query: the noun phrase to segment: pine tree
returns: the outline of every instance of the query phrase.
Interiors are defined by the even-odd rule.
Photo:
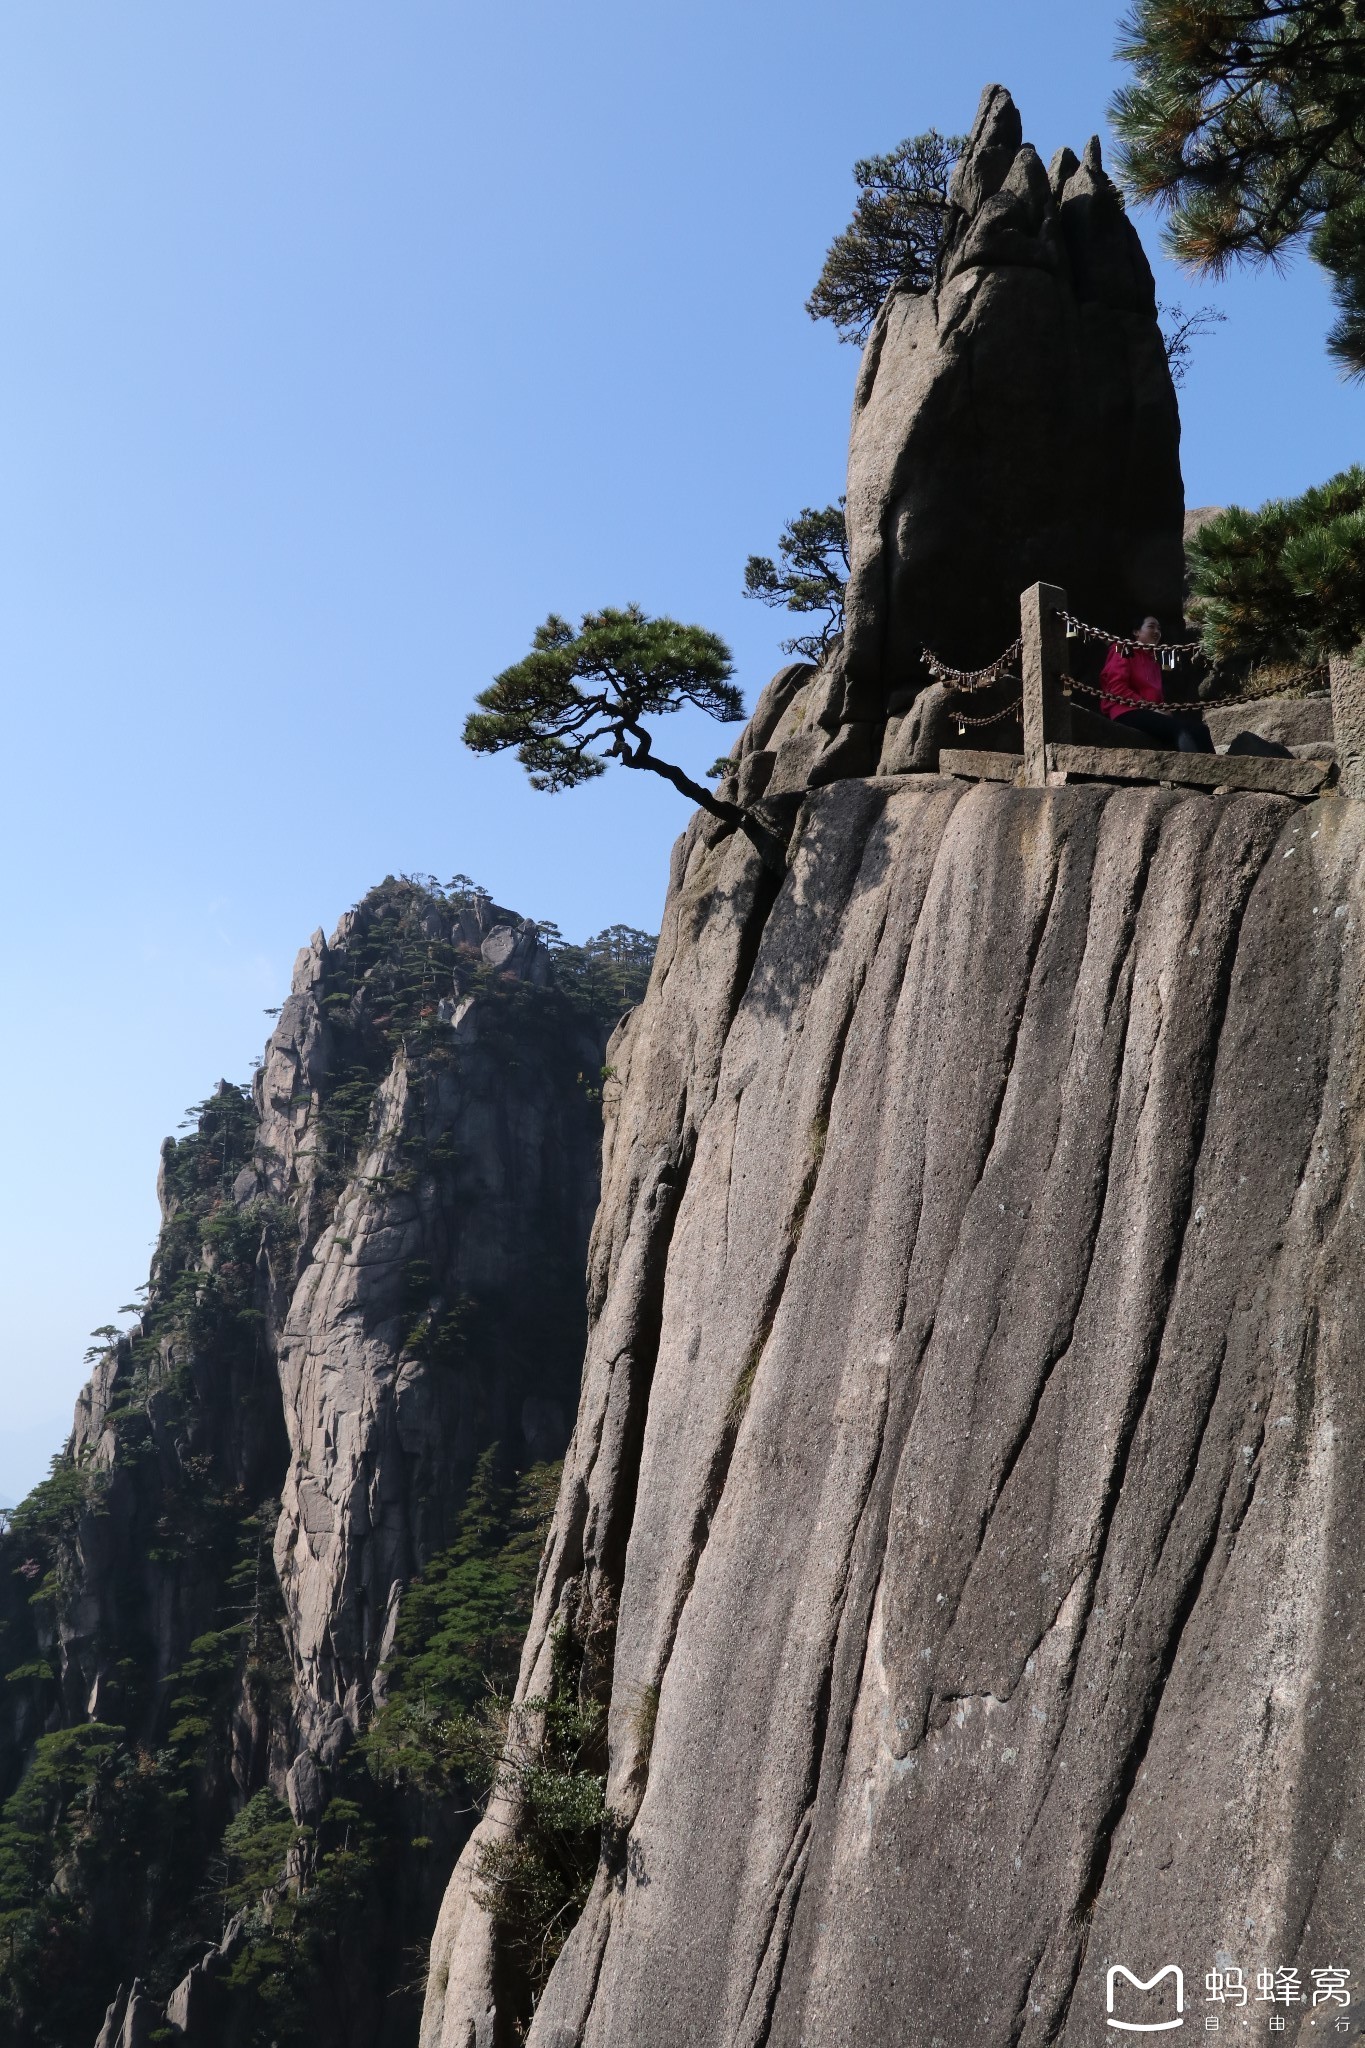
[[[659,775],[710,814],[745,832],[769,865],[781,865],[781,851],[766,828],[746,809],[713,794],[676,765],[656,756],[646,720],[694,705],[723,722],[737,722],[745,716],[741,694],[732,681],[733,666],[727,645],[710,631],[666,618],[650,619],[637,605],[586,614],[577,630],[556,614],[535,631],[532,652],[504,671],[475,700],[481,708],[466,719],[463,742],[475,752],[496,753],[514,749],[534,788],[552,793],[571,788],[603,774],[609,759]]]
[[[945,136],[932,128],[902,142],[889,153],[856,161],[853,174],[859,190],[852,221],[829,247],[819,278],[805,306],[812,319],[831,319],[843,341],[864,344],[882,302],[893,285],[921,293],[930,287],[947,227],[949,175],[966,142],[964,136]]]
[[[770,558],[749,556],[745,571],[745,593],[768,605],[804,615],[826,614],[817,632],[793,637],[781,643],[785,651],[819,663],[842,628],[844,597],[849,568],[846,523],[842,496],[838,503],[818,510],[807,507],[787,524],[778,541],[781,568]]]
[[[1218,275],[1234,260],[1277,260],[1303,242],[1332,277],[1338,316],[1327,345],[1349,376],[1365,374],[1365,0],[1136,0],[1124,24],[1118,55],[1133,67],[1133,81],[1117,94],[1112,112],[1121,142],[1119,174],[1131,193],[1169,210],[1168,242],[1178,259],[1196,269]]]
[[[1203,526],[1190,546],[1191,616],[1200,624],[1207,653],[1215,661],[1251,656],[1262,661],[1322,662],[1328,655],[1351,653],[1365,641],[1365,468],[1356,466],[1291,500],[1273,500],[1255,511],[1233,506]]]

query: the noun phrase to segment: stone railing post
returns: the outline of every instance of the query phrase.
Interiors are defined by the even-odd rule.
[[[1365,669],[1346,656],[1332,655],[1329,662],[1332,716],[1339,768],[1339,788],[1342,794],[1355,798],[1365,798]]]
[[[1047,787],[1048,777],[1046,750],[1049,744],[1070,742],[1070,705],[1061,685],[1066,663],[1066,590],[1039,582],[1021,594],[1021,612],[1024,779],[1026,786]]]

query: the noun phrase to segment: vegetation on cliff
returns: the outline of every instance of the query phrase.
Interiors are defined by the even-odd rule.
[[[1216,274],[1234,260],[1279,260],[1303,242],[1331,277],[1338,314],[1327,345],[1349,376],[1365,375],[1365,15],[1353,0],[1139,0],[1126,20],[1119,53],[1135,74],[1114,100],[1114,120],[1124,146],[1120,167],[1131,192],[1169,209],[1169,245],[1182,263]]]
[[[262,1352],[257,1270],[291,1254],[289,1223],[267,1202],[233,1208],[227,1192],[249,1153],[254,1124],[246,1092],[225,1084],[194,1111],[191,1134],[162,1151],[163,1225],[138,1326],[127,1336],[106,1328],[91,1358],[106,1390],[98,1438],[54,1460],[52,1474],[16,1509],[0,1542],[0,1578],[26,1597],[4,1603],[9,1625],[0,1641],[0,1670],[23,1703],[10,1742],[0,1744],[0,1931],[0,2041],[60,2047],[79,2040],[134,1958],[172,1980],[217,1928],[201,1894],[205,1847],[230,1816],[233,1730],[265,1747],[287,1717],[287,1672],[269,1552],[275,1506],[267,1489],[284,1441]]]
[[[382,1703],[343,1772],[343,1793],[330,1799],[316,1825],[299,1825],[269,1786],[261,1787],[225,1828],[220,1849],[221,1913],[240,1916],[240,1940],[225,1982],[240,2040],[283,2048],[350,2038],[348,2014],[365,2008],[370,1987],[354,1979],[375,1966],[368,1925],[379,1889],[404,1891],[405,1868],[431,1860],[436,1844],[421,1830],[436,1815],[468,1815],[488,1789],[488,1776],[468,1731],[479,1702],[504,1695],[513,1680],[559,1474],[557,1462],[510,1474],[496,1444],[482,1453],[461,1512],[458,1538],[413,1581],[404,1599],[395,1650],[383,1674]],[[405,1975],[417,1970],[417,1944],[409,1943]]]
[[[862,347],[868,340],[880,308],[891,290],[921,294],[932,287],[951,220],[950,175],[969,138],[932,129],[902,141],[893,151],[856,161],[852,171],[859,192],[850,224],[832,241],[805,309],[813,320],[829,319],[843,341]],[[1225,319],[1218,309],[1204,304],[1188,312],[1177,302],[1158,306],[1172,380],[1183,384],[1195,341]],[[828,521],[829,512],[813,513],[807,508],[785,531],[801,546],[807,546],[802,522]],[[784,643],[786,650],[819,660],[830,640],[826,632],[815,651],[811,640]],[[745,578],[747,592],[771,602],[766,581],[761,587]],[[822,609],[823,605],[791,605],[791,609]]]
[[[1365,642],[1365,468],[1356,466],[1293,499],[1270,501],[1255,511],[1233,506],[1205,524],[1190,545],[1191,616],[1201,625],[1206,651],[1215,662],[1252,657],[1260,661],[1321,665],[1330,654],[1350,654]]]
[[[578,629],[554,614],[536,629],[531,653],[499,674],[475,700],[481,708],[467,717],[463,740],[472,751],[491,754],[514,749],[534,788],[552,793],[572,788],[604,774],[608,759],[661,776],[697,804],[738,823],[734,806],[724,808],[684,771],[654,755],[652,735],[643,721],[693,706],[724,722],[738,722],[744,714],[728,647],[710,631],[666,618],[648,618],[636,605],[585,615]]]
[[[559,1485],[561,1464],[540,1465],[514,1478],[499,1475],[496,1446],[479,1461],[454,1546],[433,1561],[405,1598],[393,1657],[385,1669],[385,1697],[362,1747],[380,1780],[484,1806],[495,1789],[515,1799],[522,1819],[515,1838],[481,1851],[478,1872],[480,1896],[516,1961],[526,1994],[533,1997],[543,1984],[592,1883],[605,1826],[605,1713],[583,1675],[590,1647],[584,1633],[562,1623],[555,1634],[549,1690],[514,1705],[511,1692],[532,1607],[539,1561]]]
[[[454,1527],[454,1543],[422,1559],[364,1739],[339,1764],[321,1810],[297,1821],[281,1795],[298,1743],[294,1670],[272,1547],[288,1455],[275,1357],[282,1316],[312,1243],[354,1181],[395,1060],[425,1088],[455,1069],[454,1006],[474,1000],[481,1062],[511,1077],[554,1054],[554,1083],[591,1125],[602,1074],[582,1056],[644,992],[654,942],[623,925],[571,946],[550,926],[523,928],[540,964],[533,976],[509,973],[460,932],[485,894],[459,878],[386,881],[345,920],[310,998],[329,1053],[322,1080],[299,1105],[318,1141],[309,1196],[265,1193],[260,1092],[226,1083],[192,1111],[189,1131],[162,1149],[163,1225],[134,1329],[99,1331],[75,1440],[0,1533],[0,2043],[9,2048],[75,2048],[93,2038],[110,1997],[136,1973],[159,2001],[240,1915],[222,1994],[231,2000],[234,2044],[374,2042],[411,2026],[422,1939],[484,1782],[469,1744],[446,1766],[431,1727],[511,1685],[557,1474],[552,1464],[518,1472],[513,1451],[485,1441],[466,1496],[424,1507],[421,1528]],[[400,1334],[406,1368],[442,1370],[498,1353],[493,1313],[475,1298],[432,1317],[437,1275],[407,1273],[413,1309]],[[440,1189],[454,1165],[418,1119],[405,1126],[394,1177]],[[546,1270],[542,1292],[555,1310],[559,1277]]]
[[[818,509],[806,507],[784,527],[778,543],[779,563],[768,557],[750,555],[745,567],[744,593],[773,608],[781,608],[799,616],[823,616],[816,631],[796,635],[782,642],[783,651],[819,663],[837,638],[843,623],[844,594],[849,570],[847,530],[842,496],[837,504]]]
[[[588,1897],[611,1823],[606,1801],[606,1709],[584,1677],[592,1644],[564,1622],[552,1633],[550,1689],[487,1716],[479,1752],[493,1765],[491,1783],[514,1800],[519,1817],[515,1833],[481,1844],[475,1867],[476,1896],[491,1920],[504,1953],[514,1966],[524,2023]]]
[[[553,974],[543,986],[529,983],[480,958],[435,909],[459,911],[487,894],[466,876],[457,875],[443,885],[435,877],[390,879],[370,894],[344,945],[331,952],[322,1009],[333,1038],[328,1084],[318,1110],[330,1186],[335,1190],[350,1171],[370,1131],[377,1089],[398,1054],[425,1070],[450,1066],[458,1055],[440,1002],[455,988],[461,997],[483,998],[486,1043],[501,1047],[506,1057],[514,1057],[514,1042],[532,1012],[547,1014],[560,1004],[605,1032],[643,993],[655,945],[650,935],[619,924],[575,946],[547,922],[534,928],[552,956]],[[410,1171],[443,1163],[412,1140],[406,1165]]]
[[[950,175],[967,139],[931,129],[902,141],[892,151],[856,161],[852,172],[859,192],[851,222],[832,242],[805,308],[813,320],[829,319],[843,340],[861,346],[866,341],[881,304],[893,286],[914,291],[926,291],[932,283],[946,232]]]
[[[540,1464],[517,1476],[503,1470],[496,1444],[481,1455],[467,1494],[455,1543],[432,1559],[404,1598],[393,1653],[384,1670],[384,1698],[362,1745],[375,1776],[445,1796],[488,1774],[470,1765],[480,1751],[471,1723],[489,1701],[505,1694],[512,1684],[531,1610],[539,1558],[559,1482],[561,1463]]]

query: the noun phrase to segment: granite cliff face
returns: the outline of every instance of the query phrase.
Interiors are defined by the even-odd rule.
[[[278,1337],[278,1372],[290,1449],[275,1550],[295,1671],[295,1715],[310,1759],[333,1757],[359,1728],[404,1582],[449,1536],[478,1451],[496,1440],[525,1464],[562,1454],[576,1393],[583,1253],[594,1207],[599,1116],[592,1086],[603,1056],[599,1026],[562,1006],[518,1003],[520,992],[546,992],[552,963],[534,928],[477,898],[456,913],[450,940],[467,963],[424,1006],[433,1043],[419,1057],[399,1047],[379,1084],[358,1160],[302,1264]],[[345,920],[330,949],[317,936],[299,968],[257,1086],[263,1141],[255,1186],[312,1201],[315,1183],[311,1096],[329,1060],[326,1020],[335,956],[353,937]],[[317,1777],[310,1763],[298,1763],[292,1777],[292,1805],[302,1815]],[[448,912],[428,912],[433,937],[444,938]]]
[[[348,1776],[422,1568],[455,1533],[494,1440],[522,1466],[561,1444],[587,1325],[581,1390],[493,1795],[445,1890],[425,1984],[421,2048],[1082,2047],[1104,2026],[1107,1971],[1298,1969],[1348,1967],[1363,1911],[1360,1461],[1365,814],[1358,802],[1096,784],[1027,790],[934,774],[944,699],[912,672],[924,640],[965,664],[1011,640],[1020,585],[1045,576],[1105,624],[1133,605],[1179,610],[1179,431],[1141,252],[1093,150],[1041,170],[1006,94],[989,91],[952,192],[956,211],[935,292],[890,296],[862,366],[849,474],[853,567],[845,641],[825,671],[793,664],[766,688],[721,785],[786,845],[785,869],[706,816],[680,839],[650,991],[606,1047],[605,1139],[584,1317],[578,1272],[594,1170],[598,1021],[553,992],[535,931],[480,899],[390,886],[304,954],[251,1101],[224,1087],[162,1164],[166,1223],[142,1331],[97,1364],[63,1476],[6,1545],[40,1599],[0,1573],[0,1623],[39,1652],[4,1704],[6,1790],[31,1754],[64,1786],[72,1737],[93,1788],[67,1861],[94,1901],[113,1998],[101,2048],[138,2048],[164,2025],[200,2048],[248,2048],[222,1990],[328,1865],[350,1904],[311,1952],[291,2041],[410,2041],[402,1945],[429,1923],[425,1810],[390,1828],[390,1860],[355,1882],[368,1817]],[[164,1904],[218,1839],[268,1893],[213,1946]],[[88,1875],[106,1800],[127,1802],[145,1868]],[[169,1770],[193,1810],[146,1802]]]
[[[866,351],[856,400],[847,495],[853,560],[844,643],[825,670],[785,669],[762,695],[724,786],[788,837],[786,873],[767,872],[745,840],[697,818],[679,844],[649,996],[616,1035],[581,1400],[522,1664],[505,1771],[449,1886],[431,1951],[421,2048],[948,2048],[1079,2048],[1105,2029],[1108,1969],[1181,1967],[1193,1996],[1210,1970],[1363,1969],[1352,1948],[1365,1915],[1358,1474],[1365,1438],[1360,1160],[1365,1129],[1365,814],[1357,802],[1092,784],[1028,790],[940,777],[945,694],[915,670],[925,642],[962,667],[989,660],[1015,637],[1021,587],[1048,579],[1104,626],[1139,608],[1180,616],[1179,428],[1145,261],[1094,147],[1041,168],[1006,94],[990,88],[952,190],[956,212],[933,293],[891,293]],[[536,1851],[535,1782],[566,1675],[604,1713],[602,1854],[548,1978],[512,1937],[503,1873]],[[1170,1980],[1133,2019],[1172,2023]]]
[[[1358,1467],[1365,1439],[1361,1332],[1365,814],[1356,803],[1090,787],[1038,791],[882,776],[810,792],[776,899],[746,844],[694,825],[679,850],[651,993],[611,1050],[623,1083],[607,1136],[582,1399],[521,1676],[525,1693],[544,1693],[555,1639],[610,1621],[608,1843],[591,1895],[533,2015],[535,2048],[1089,2041],[1102,2024],[1106,1967],[1182,1963],[1191,1987],[1212,1967],[1351,1966],[1364,1904]],[[521,1825],[514,1782],[463,1853],[433,1944],[423,2048],[483,2048],[512,2039],[517,1993],[478,1895],[479,1856]]]
[[[351,1751],[379,1705],[406,1586],[458,1536],[474,1471],[519,1473],[562,1455],[576,1401],[584,1330],[582,1269],[598,1184],[600,1067],[620,977],[462,883],[448,891],[390,880],[304,951],[250,1092],[222,1082],[183,1141],[166,1140],[158,1183],[164,1220],[140,1326],[106,1345],[81,1396],[67,1458],[0,1536],[0,1655],[6,1675],[0,1789],[0,1895],[12,1933],[0,2041],[90,2040],[113,1993],[108,2039],[171,2023],[201,2048],[255,2041],[254,2022],[214,2001],[231,1956],[177,1979],[223,1931],[217,1900],[229,1866],[305,1891],[339,1813],[372,1844],[368,1864],[335,1848],[351,1888],[337,1962],[314,1961],[336,1998],[307,2016],[310,2042],[410,2040],[415,2021],[405,1950],[432,1920],[444,1874],[470,1824],[453,1801],[370,1788]],[[231,1855],[216,1844],[255,1795],[251,1819],[292,1863],[273,1875],[253,1833]],[[386,1870],[387,1843],[415,1835],[427,1850]]]

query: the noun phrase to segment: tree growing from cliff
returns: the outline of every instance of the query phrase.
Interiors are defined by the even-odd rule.
[[[1251,655],[1259,659],[1318,663],[1331,653],[1352,653],[1365,642],[1365,468],[1355,466],[1295,499],[1271,501],[1255,511],[1233,506],[1205,524],[1190,545],[1191,615],[1201,626],[1207,652],[1214,661]]]
[[[1217,275],[1238,259],[1278,261],[1303,242],[1331,276],[1338,315],[1327,345],[1349,376],[1365,376],[1365,12],[1356,0],[1136,0],[1123,24],[1119,55],[1133,67],[1133,79],[1115,98],[1113,113],[1121,144],[1120,176],[1132,194],[1167,208],[1172,253],[1195,269]]]
[[[721,638],[698,626],[647,616],[637,605],[585,614],[578,629],[556,614],[535,630],[532,652],[502,672],[475,700],[481,708],[467,717],[463,740],[474,752],[491,754],[515,750],[535,789],[556,793],[601,776],[610,759],[660,776],[710,814],[745,832],[768,861],[774,857],[769,833],[744,807],[717,797],[678,766],[655,755],[646,720],[694,706],[723,722],[738,722],[745,714],[729,650]]]
[[[851,223],[830,245],[819,278],[805,306],[812,320],[831,319],[843,341],[864,344],[880,306],[893,284],[918,293],[930,288],[947,226],[949,177],[966,139],[931,129],[902,141],[892,152],[856,161],[853,175],[859,190]]]
[[[626,925],[613,925],[585,940],[581,946],[565,943],[555,927],[542,924],[539,929],[553,951],[556,984],[603,1022],[613,1021],[644,998],[657,943],[656,936]]]
[[[783,608],[798,615],[824,615],[816,632],[796,635],[780,643],[785,651],[819,663],[842,629],[845,590],[850,566],[843,496],[837,503],[817,510],[807,506],[785,526],[778,543],[780,565],[771,558],[750,555],[745,568],[745,594],[775,608]]]
[[[483,1453],[473,1474],[454,1545],[431,1560],[404,1594],[393,1654],[385,1667],[384,1701],[359,1747],[376,1777],[439,1799],[474,1798],[482,1806],[497,1784],[516,1795],[523,1816],[516,1838],[484,1847],[476,1866],[478,1895],[529,1987],[538,1991],[581,1908],[598,1864],[605,1819],[603,1710],[581,1683],[584,1647],[563,1627],[553,1636],[550,1692],[515,1704],[511,1697],[562,1467],[542,1463],[515,1477],[501,1469],[497,1445]]]
[[[948,181],[967,139],[932,129],[903,141],[894,151],[855,162],[854,175],[859,191],[852,221],[830,246],[819,279],[805,306],[812,319],[830,319],[843,341],[864,345],[880,307],[893,285],[918,294],[930,290],[949,224]],[[1179,305],[1163,307],[1163,334],[1174,381],[1183,382],[1193,341],[1225,317],[1208,305],[1186,315]],[[805,511],[786,531],[793,535],[801,520],[828,517],[831,508],[821,515]],[[808,635],[804,641],[787,643],[788,651],[807,653],[812,641]],[[748,594],[765,596],[745,573]],[[750,557],[750,571],[765,558]]]
[[[477,1460],[452,1546],[431,1559],[404,1594],[393,1653],[386,1665],[384,1700],[360,1746],[374,1775],[445,1796],[490,1785],[494,1766],[469,1763],[480,1737],[469,1721],[489,1696],[510,1693],[516,1677],[522,1642],[531,1617],[538,1567],[553,1512],[562,1465],[541,1463],[520,1474],[508,1473],[495,1442]]]
[[[1158,304],[1158,313],[1165,349],[1173,383],[1177,386],[1184,385],[1194,342],[1216,326],[1224,323],[1227,316],[1219,309],[1210,305],[1200,306],[1187,313],[1179,302]]]

